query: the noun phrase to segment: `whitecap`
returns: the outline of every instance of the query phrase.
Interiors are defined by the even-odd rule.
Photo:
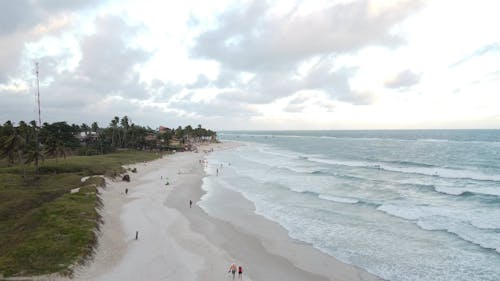
[[[321,195],[317,196],[321,199],[322,199],[335,202],[340,203],[354,204],[359,203],[359,200],[351,198],[345,197],[341,197],[326,195]]]

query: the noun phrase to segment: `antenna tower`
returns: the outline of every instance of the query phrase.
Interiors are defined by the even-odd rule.
[[[41,121],[41,117],[40,100],[39,82],[39,64],[40,63],[36,62],[35,69],[36,74],[37,92],[37,101],[38,115],[38,119],[39,127],[41,128],[42,125]]]

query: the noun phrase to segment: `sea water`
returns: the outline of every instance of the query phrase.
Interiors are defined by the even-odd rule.
[[[221,140],[236,140],[245,144],[234,149],[216,152],[208,156],[210,174],[204,179],[204,189],[211,191],[218,185],[239,192],[256,206],[256,213],[278,223],[288,230],[291,237],[309,243],[320,250],[345,262],[358,266],[387,280],[500,280],[500,130],[430,130],[426,131],[305,131],[219,132]],[[219,175],[213,173],[218,167]]]

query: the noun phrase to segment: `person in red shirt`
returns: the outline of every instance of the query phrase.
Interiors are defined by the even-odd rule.
[[[241,281],[242,279],[243,269],[241,265],[238,267],[238,276]]]

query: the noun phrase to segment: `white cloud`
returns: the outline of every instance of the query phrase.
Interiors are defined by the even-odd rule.
[[[310,1],[191,1],[175,3],[152,1],[63,1],[49,0],[35,1],[21,0],[6,2],[0,13],[0,99],[6,109],[0,112],[0,122],[7,120],[33,119],[33,61],[39,61],[41,69],[42,117],[49,121],[89,122],[94,119],[104,124],[115,115],[127,115],[138,121],[154,127],[165,120],[209,124],[215,128],[236,129],[243,123],[248,128],[287,129],[461,127],[500,127],[496,105],[500,103],[497,90],[500,86],[500,35],[497,31],[500,19],[496,14],[500,7],[495,1],[376,1],[372,0]]]
[[[421,74],[417,74],[413,72],[410,70],[405,70],[400,72],[397,75],[386,81],[385,86],[389,88],[398,89],[407,88],[416,84],[420,81],[420,78]]]
[[[290,13],[283,15],[275,15],[270,13],[270,7],[261,1],[253,1],[248,3],[243,7],[234,8],[222,14],[217,28],[204,32],[197,37],[196,44],[192,50],[194,56],[203,58],[214,59],[232,69],[265,71],[292,66],[296,63],[314,56],[335,53],[349,53],[370,45],[395,46],[403,42],[402,38],[390,32],[392,27],[409,15],[418,10],[419,1],[403,1],[374,13],[369,12],[371,1],[362,0],[347,3],[343,3],[321,8],[306,15],[296,14],[293,9]]]

